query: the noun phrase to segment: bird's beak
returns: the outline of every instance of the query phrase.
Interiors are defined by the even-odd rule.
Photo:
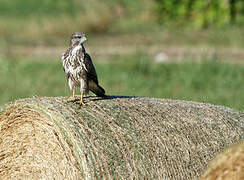
[[[84,35],[80,40],[80,44],[82,44],[87,41],[87,39]]]

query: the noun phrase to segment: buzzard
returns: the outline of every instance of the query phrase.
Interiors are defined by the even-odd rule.
[[[75,101],[75,88],[80,86],[81,98],[79,103],[82,104],[80,105],[84,104],[83,97],[87,95],[88,95],[90,89],[95,95],[102,97],[106,96],[105,95],[105,90],[98,84],[98,80],[96,72],[90,56],[86,51],[84,47],[84,43],[87,40],[86,35],[80,32],[75,32],[77,33],[73,33],[70,39],[70,43],[68,48],[67,49],[62,55],[63,70],[64,70],[68,83],[69,87],[72,92],[72,97],[69,98],[68,101],[69,102]]]

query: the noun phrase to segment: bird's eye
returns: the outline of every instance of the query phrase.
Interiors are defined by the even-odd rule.
[[[80,36],[74,36],[74,39],[80,39],[82,37]]]

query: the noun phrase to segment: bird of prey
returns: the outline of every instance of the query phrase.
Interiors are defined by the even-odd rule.
[[[75,88],[80,86],[81,98],[79,103],[82,105],[84,104],[83,97],[87,95],[88,95],[90,89],[95,95],[102,97],[106,96],[105,95],[105,90],[100,86],[99,85],[97,76],[92,60],[90,56],[86,51],[84,47],[84,43],[87,40],[86,35],[80,32],[75,32],[77,33],[73,33],[70,39],[70,43],[68,48],[67,49],[62,55],[63,70],[64,70],[68,83],[69,87],[72,92],[72,97],[69,98],[68,101],[69,102],[75,101]]]

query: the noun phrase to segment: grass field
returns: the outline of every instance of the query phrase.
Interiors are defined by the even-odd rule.
[[[156,64],[147,56],[132,55],[130,56],[122,56],[112,57],[105,61],[94,62],[96,67],[100,83],[106,90],[108,95],[119,95],[142,96],[198,101],[227,106],[244,111],[244,67],[237,64],[227,64],[217,61],[204,61],[200,63],[196,63],[185,61],[179,64],[173,63]],[[2,59],[0,61],[0,105],[20,98],[36,96],[66,96],[70,95],[64,74],[62,68],[61,62],[54,61],[50,59],[33,61],[33,59],[26,60],[16,59]]]
[[[65,96],[70,95],[60,61],[56,61],[60,56],[60,50],[67,46],[70,35],[77,30],[88,34],[87,48],[95,60],[95,64],[101,84],[109,95],[128,95],[190,100],[229,106],[237,109],[244,110],[244,69],[243,62],[244,56],[243,49],[244,45],[243,26],[239,25],[228,25],[220,29],[215,27],[207,29],[195,30],[190,27],[161,26],[155,22],[155,1],[139,0],[131,1],[125,0],[107,1],[101,2],[97,0],[90,1],[80,0],[63,1],[53,0],[39,1],[35,3],[31,0],[26,0],[24,4],[21,0],[12,1],[2,0],[0,6],[0,105],[19,98],[37,96]],[[167,63],[155,64],[152,58],[163,51],[169,58]],[[201,63],[195,61],[204,58],[210,59]]]

